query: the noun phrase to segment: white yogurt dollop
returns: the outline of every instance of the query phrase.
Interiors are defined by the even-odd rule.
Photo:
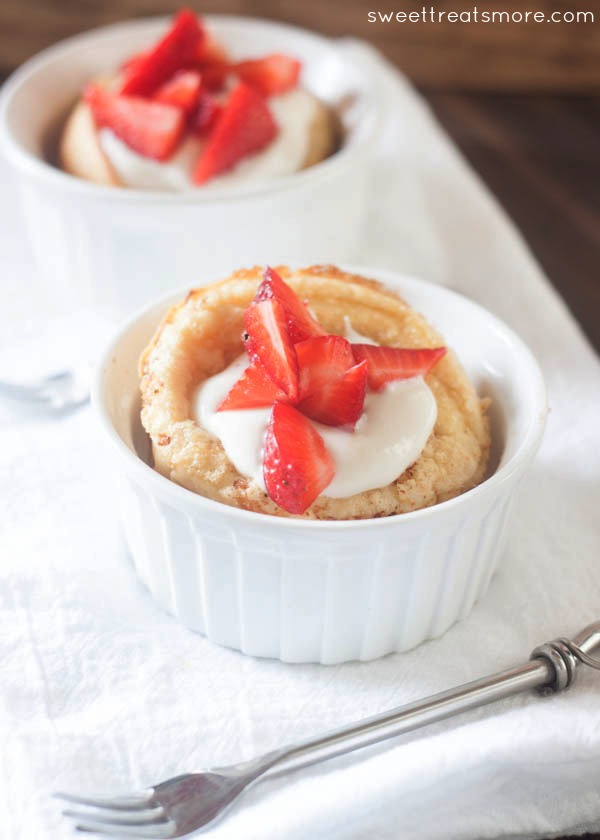
[[[314,422],[335,462],[335,476],[322,495],[336,498],[343,498],[368,490],[388,485],[405,471],[420,455],[433,429],[437,415],[437,401],[421,376],[389,383],[381,392],[367,394],[362,415],[353,433]],[[265,408],[216,412],[217,408],[248,364],[247,355],[242,355],[222,372],[208,379],[198,388],[194,400],[194,417],[202,427],[221,441],[229,459],[240,473],[253,480],[264,490],[262,459],[264,440],[271,409]]]
[[[265,149],[240,161],[234,169],[209,181],[202,189],[252,183],[293,173],[301,168],[307,156],[310,140],[310,128],[320,106],[312,95],[301,89],[296,89],[285,94],[273,97],[268,102],[279,129],[277,136]],[[104,128],[98,134],[101,147],[122,183],[131,188],[182,191],[196,188],[192,180],[192,173],[205,141],[195,136],[188,136],[168,161],[161,162],[139,155],[118,138],[110,129]]]

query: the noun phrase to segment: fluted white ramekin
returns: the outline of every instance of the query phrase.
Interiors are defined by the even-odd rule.
[[[482,308],[453,292],[424,282],[378,270],[358,270],[400,292],[440,330],[460,358],[480,394],[492,397],[492,474],[477,488],[433,507],[383,519],[335,522],[291,520],[240,510],[201,497],[164,478],[145,463],[149,442],[141,427],[137,361],[166,308],[184,293],[144,310],[127,323],[109,347],[99,367],[94,394],[95,410],[111,444],[112,472],[120,477],[120,514],[138,574],[158,602],[183,623],[213,641],[258,656],[273,657],[290,662],[336,663],[354,659],[369,660],[393,651],[403,651],[440,634],[469,613],[475,601],[483,595],[501,555],[515,491],[540,442],[547,412],[543,377],[530,351],[508,327]]]
[[[69,307],[88,305],[114,316],[125,315],[166,291],[197,282],[198,272],[227,274],[239,265],[289,261],[312,262],[353,259],[364,217],[370,155],[381,109],[370,80],[335,42],[305,30],[265,20],[208,16],[208,25],[236,59],[284,51],[303,60],[302,84],[330,103],[344,102],[346,138],[340,152],[307,170],[260,184],[217,189],[204,188],[180,194],[99,186],[69,175],[47,162],[67,113],[86,82],[118,66],[124,58],[147,46],[163,31],[168,21],[158,18],[105,27],[61,42],[25,63],[5,84],[0,95],[0,147],[17,175],[27,226],[43,282],[67,298]]]

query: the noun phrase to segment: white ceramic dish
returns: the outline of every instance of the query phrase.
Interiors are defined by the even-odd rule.
[[[185,292],[154,305],[134,317],[119,331],[99,366],[94,393],[95,410],[110,442],[112,472],[120,477],[121,518],[138,574],[158,602],[187,626],[215,642],[253,655],[279,658],[284,661],[334,663],[356,659],[369,660],[393,651],[403,651],[440,634],[466,615],[486,589],[503,550],[506,527],[516,489],[541,440],[547,411],[544,385],[538,366],[529,350],[509,328],[479,306],[446,289],[382,270],[356,269],[360,273],[377,278],[400,293],[435,325],[458,355],[481,395],[492,396],[492,474],[480,486],[454,499],[426,509],[383,519],[340,522],[302,521],[267,516],[231,507],[200,497],[161,476],[144,462],[149,443],[139,421],[137,360],[165,310]]]
[[[17,173],[27,226],[44,282],[63,290],[71,308],[78,303],[108,310],[110,314],[125,314],[167,290],[196,282],[198,271],[227,274],[239,265],[296,261],[301,263],[352,260],[363,219],[370,150],[379,119],[377,92],[361,71],[333,41],[296,27],[253,19],[208,16],[206,23],[236,59],[275,52],[286,52],[303,60],[302,84],[333,105],[347,98],[354,103],[344,111],[346,139],[340,152],[312,168],[256,186],[203,189],[182,194],[102,187],[68,175],[47,162],[65,117],[86,82],[116,66],[126,57],[154,41],[167,25],[167,18],[148,19],[98,29],[61,42],[25,63],[4,85],[0,98],[0,147]]]

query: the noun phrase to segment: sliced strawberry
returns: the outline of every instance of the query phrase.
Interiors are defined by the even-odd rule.
[[[273,382],[286,393],[291,400],[295,401],[298,396],[298,367],[294,346],[290,338],[284,309],[274,298],[251,305],[244,313],[244,322],[247,335],[247,349],[251,361],[258,359]]]
[[[394,380],[405,379],[420,375],[426,375],[433,367],[447,352],[445,347],[416,349],[396,348],[357,343],[352,345],[352,350],[357,363],[365,359],[368,364],[368,384],[375,391],[380,390],[386,383]]]
[[[205,32],[204,37],[198,44],[192,59],[195,65],[202,67],[217,65],[228,65],[230,62],[229,56],[224,46],[213,37],[209,32]]]
[[[335,471],[334,460],[326,448],[323,438],[305,416],[288,404],[276,402],[273,407],[266,435],[263,463],[263,475],[268,495],[275,503],[288,512],[294,514],[302,514],[326,488],[334,477]]]
[[[173,106],[149,101],[138,97],[123,96],[108,91],[98,85],[93,84],[88,86],[84,93],[84,101],[90,106],[96,126],[109,128],[125,143],[132,149],[141,155],[159,160],[165,160],[173,153],[183,134],[185,127],[185,117],[182,110]]]
[[[363,411],[368,377],[367,363],[364,361],[352,367],[340,378],[332,379],[319,391],[314,391],[299,402],[298,407],[305,415],[323,424],[353,430]]]
[[[223,108],[211,94],[206,90],[202,89],[194,112],[191,117],[190,126],[191,130],[202,136],[210,132],[214,127],[218,119],[222,112]]]
[[[302,399],[326,386],[332,380],[341,378],[350,368],[356,364],[351,345],[344,337],[333,335],[324,335],[307,339],[295,345],[299,371],[299,398]]]
[[[196,15],[190,9],[183,9],[176,15],[168,32],[148,51],[125,72],[120,92],[127,95],[149,96],[162,84],[171,78],[175,72],[186,66],[197,53],[205,34]]]
[[[299,410],[313,419],[328,425],[353,428],[362,413],[367,383],[367,362],[355,363],[350,343],[341,336],[327,335],[310,338],[295,345],[299,369]]]
[[[232,66],[233,70],[239,78],[255,87],[266,96],[285,93],[297,86],[302,64],[295,59],[283,54],[272,54],[260,59],[242,61]]]
[[[264,274],[264,278],[257,291],[254,300],[259,301],[274,298],[282,304],[286,312],[290,335],[294,343],[304,340],[312,336],[326,335],[326,332],[313,317],[307,307],[293,291],[272,268],[266,267]]]
[[[201,76],[198,71],[189,70],[187,71],[179,71],[169,80],[159,87],[152,98],[154,101],[175,106],[180,108],[188,115],[195,111],[199,101],[202,82]]]
[[[203,86],[208,90],[215,92],[222,91],[225,87],[227,81],[231,74],[230,65],[223,63],[218,63],[200,67],[203,80]]]
[[[119,71],[123,76],[133,72],[135,67],[140,66],[142,61],[144,61],[149,51],[145,50],[134,54],[120,64]]]
[[[277,400],[286,401],[287,397],[286,393],[278,387],[268,375],[260,363],[254,360],[246,369],[240,378],[232,387],[225,398],[218,407],[217,411],[257,408],[271,405]]]
[[[232,92],[196,165],[193,177],[195,183],[201,184],[220,173],[230,170],[243,158],[260,150],[270,143],[276,135],[278,130],[265,99],[250,86],[240,83]]]

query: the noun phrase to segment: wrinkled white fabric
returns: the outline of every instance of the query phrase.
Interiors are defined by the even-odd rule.
[[[370,663],[323,667],[254,660],[212,645],[163,614],[136,579],[124,551],[102,480],[103,453],[89,408],[55,420],[0,404],[0,836],[12,840],[65,840],[73,836],[50,795],[51,790],[124,791],[207,765],[225,764],[520,662],[537,643],[576,631],[600,615],[600,490],[600,365],[574,321],[491,196],[455,150],[412,88],[370,49],[350,42],[346,47],[371,67],[388,102],[389,121],[376,152],[373,201],[363,253],[363,264],[393,268],[454,287],[504,318],[531,347],[544,369],[551,409],[545,440],[520,494],[505,559],[487,594],[470,615],[441,638],[410,652]],[[212,840],[322,840],[538,837],[600,827],[600,677],[582,669],[574,689],[548,698],[524,695],[380,746],[256,786],[222,822],[203,835]],[[50,291],[36,285],[4,168],[0,205],[3,303],[0,307],[0,376],[34,374],[87,355],[106,326],[65,311]]]

